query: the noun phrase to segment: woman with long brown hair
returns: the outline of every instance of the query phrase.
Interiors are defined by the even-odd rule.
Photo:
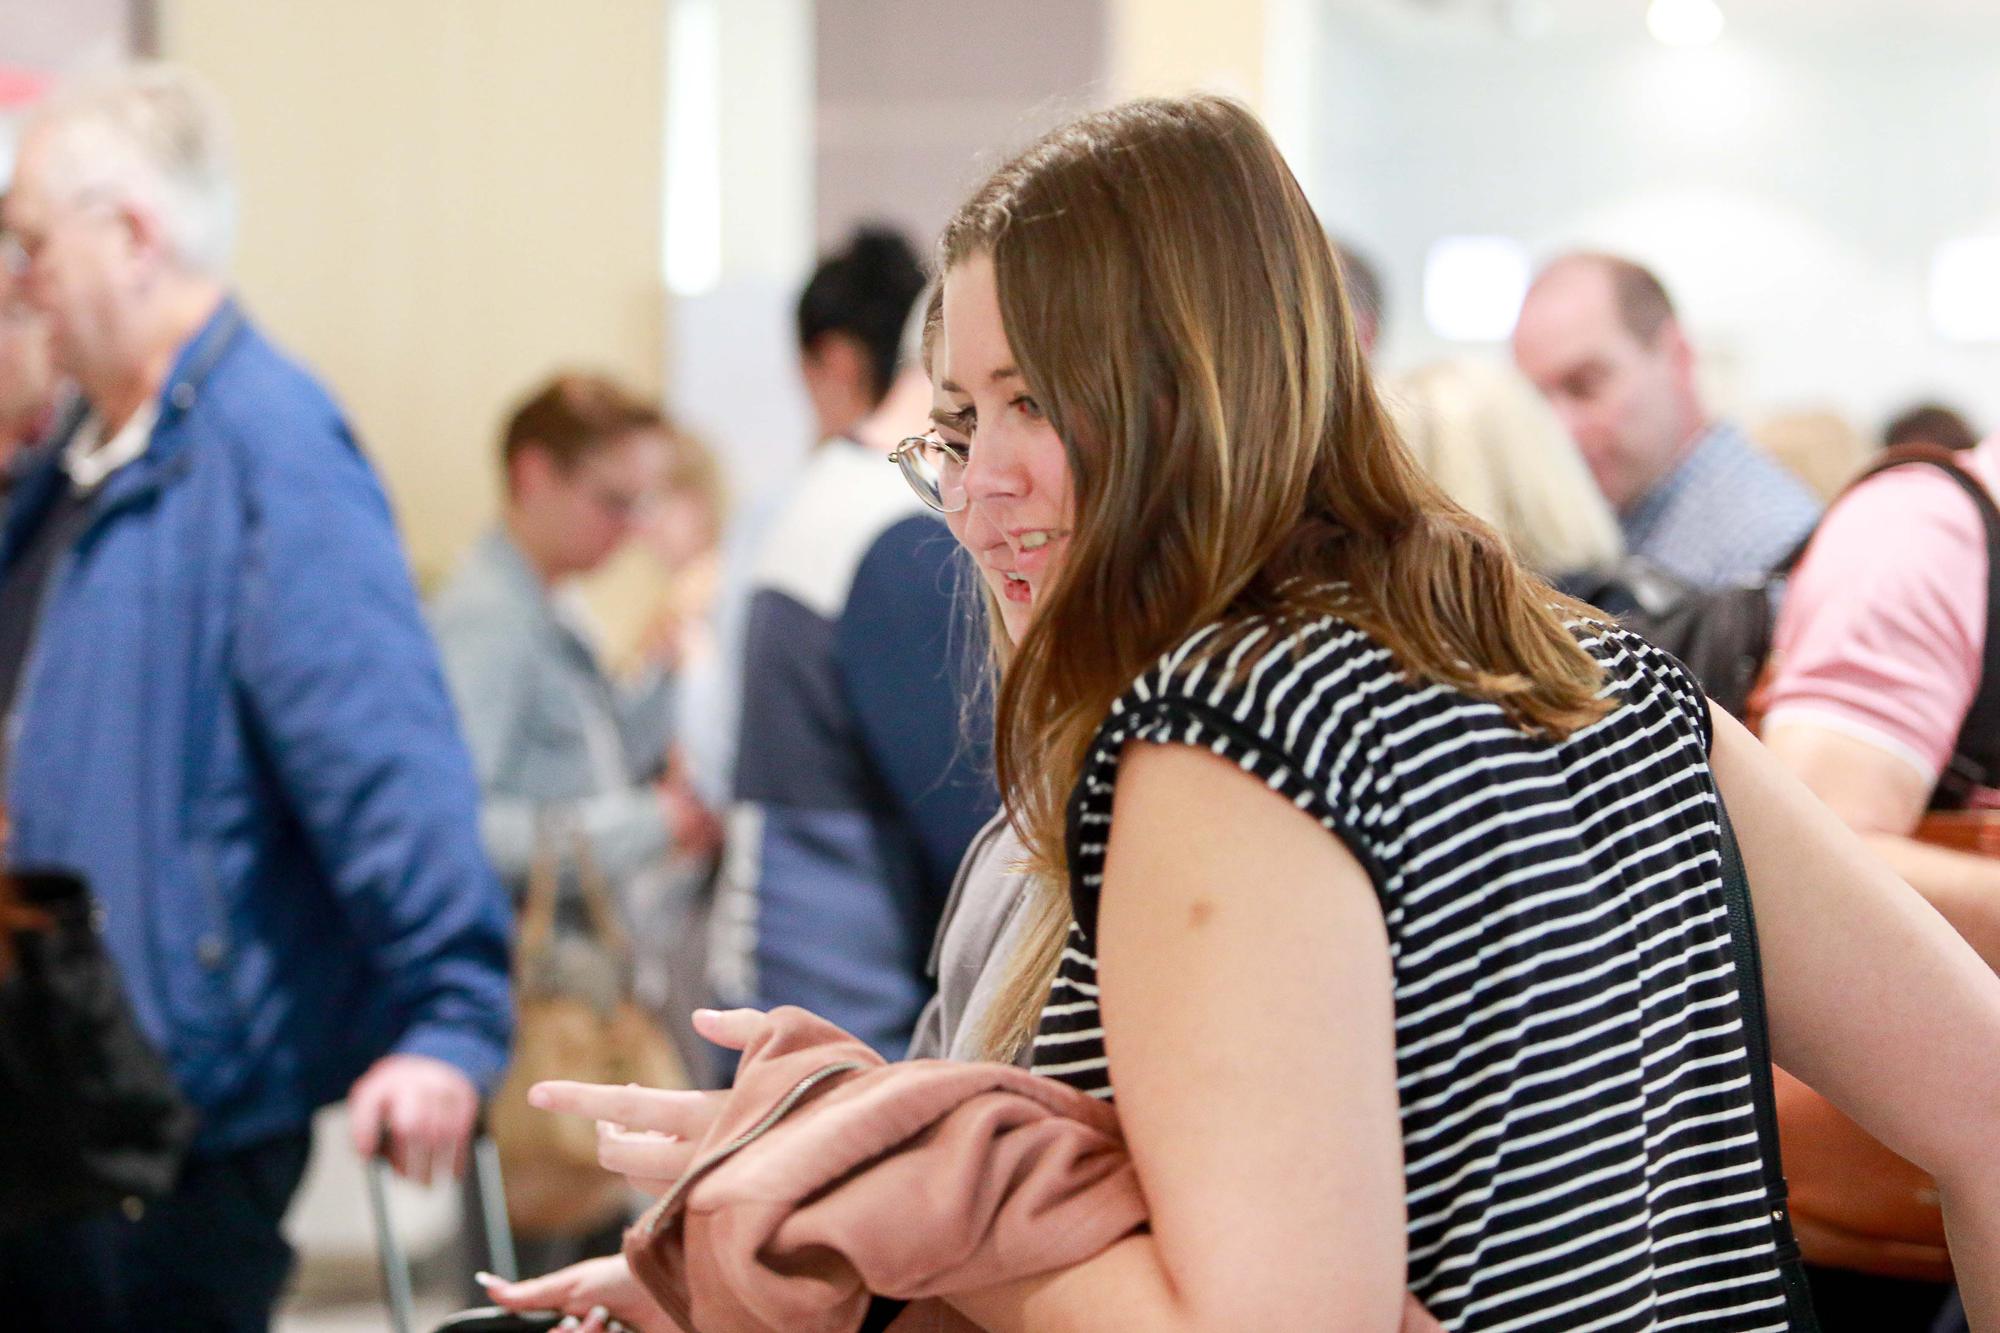
[[[951,1299],[987,1329],[1394,1329],[1414,1294],[1450,1329],[1778,1329],[1803,1316],[1784,1279],[1783,1225],[1754,1106],[1755,981],[1738,973],[1725,878],[1725,795],[1756,896],[1774,1055],[1938,1180],[1973,1322],[2000,1320],[2000,982],[1954,932],[1707,700],[1679,663],[1550,590],[1417,469],[1376,400],[1323,234],[1268,134],[1240,105],[1200,97],[1126,104],[1060,128],[993,175],[945,232],[936,432],[898,457],[979,565],[1003,642],[996,749],[1006,807],[1039,873],[1043,901],[988,1019],[987,1050],[1115,1103],[1151,1225],[1075,1268]],[[703,1031],[740,1044],[761,1018],[711,1014]],[[653,1129],[699,1136],[701,1109],[678,1103]],[[661,1139],[640,1160],[685,1169],[686,1152]]]
[[[1003,793],[1047,888],[1040,921],[991,1020],[992,1055],[1032,1042],[1036,1069],[1115,1102],[1152,1212],[1151,1230],[1066,1273],[959,1302],[987,1327],[1394,1328],[1407,1287],[1450,1328],[1780,1328],[1789,1318],[1752,1100],[1750,1057],[1723,899],[1721,790],[1736,821],[1761,923],[1775,1055],[1940,1179],[1974,1317],[1999,1318],[2000,984],[1961,940],[1705,699],[1680,664],[1555,594],[1417,470],[1376,400],[1322,232],[1267,133],[1236,103],[1201,97],[1127,104],[1060,128],[994,174],[945,231],[939,433],[906,455],[922,492],[953,519],[1016,642],[999,689],[997,754]]]

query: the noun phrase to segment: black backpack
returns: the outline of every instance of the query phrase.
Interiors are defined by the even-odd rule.
[[[194,1119],[161,1058],[138,1030],[115,967],[97,933],[91,896],[81,879],[70,873],[25,871],[11,873],[11,919],[4,922],[7,966],[0,970],[0,1244],[7,1234],[164,1195],[172,1188],[194,1129]]]
[[[1565,579],[1561,590],[1606,612],[1684,662],[1714,701],[1738,719],[1747,719],[1771,650],[1778,603],[1784,582],[1808,551],[1810,534],[1763,579],[1751,584],[1702,590],[1638,557],[1628,557],[1614,566]],[[1988,577],[1987,626],[1981,684],[1961,728],[1952,757],[1933,794],[1932,809],[1962,809],[1975,787],[2000,786],[2000,579]],[[1887,450],[1849,483],[1847,489],[1892,468],[1919,464],[1939,468],[1974,500],[1985,528],[1989,563],[2000,558],[2000,510],[1983,485],[1959,465],[1952,451],[1929,445],[1907,445]]]
[[[1566,579],[1561,590],[1601,610],[1684,663],[1715,702],[1736,717],[1743,719],[1770,652],[1775,624],[1776,579],[1714,589],[1702,589],[1640,557],[1629,555],[1614,565]]]

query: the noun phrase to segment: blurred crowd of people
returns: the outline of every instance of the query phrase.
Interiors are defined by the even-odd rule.
[[[776,1036],[705,1008],[810,1010],[885,1060],[1003,1058],[1108,1100],[1110,1060],[1143,1058],[1131,1013],[1097,1012],[1118,948],[1075,912],[1085,868],[1101,879],[1116,749],[1052,795],[1061,736],[1097,731],[1041,613],[1059,549],[1105,562],[1063,583],[1063,646],[1157,612],[1163,582],[1222,555],[1163,541],[1130,569],[1033,504],[1063,490],[1150,533],[1254,528],[1253,502],[1165,484],[1176,476],[1015,443],[1133,410],[1161,382],[1190,459],[1204,431],[1258,424],[1248,387],[1183,400],[1256,316],[1231,309],[1216,343],[1077,356],[1052,324],[1069,305],[1021,294],[1006,201],[961,216],[941,253],[957,289],[903,236],[866,226],[819,263],[797,300],[797,359],[816,438],[802,465],[747,498],[726,495],[715,458],[667,408],[609,377],[571,368],[524,389],[494,441],[501,513],[424,605],[379,481],[330,394],[268,339],[228,287],[234,188],[219,107],[187,74],[148,66],[55,95],[27,121],[5,203],[0,296],[0,698],[8,863],[82,872],[139,1026],[200,1123],[171,1191],[0,1239],[0,1300],[31,1328],[264,1328],[293,1262],[278,1226],[305,1170],[312,1113],[345,1098],[356,1148],[420,1180],[460,1170],[532,995],[580,996],[598,1014],[633,999],[670,1040],[690,1088],[727,1088],[742,1049],[749,1084]],[[1477,619],[1518,596],[1478,534],[1525,571],[1519,605],[1566,594],[1617,615],[1669,653],[1990,966],[2000,967],[2000,873],[1977,816],[2000,808],[2000,689],[1990,615],[2000,449],[1944,404],[1915,404],[1872,440],[1827,411],[1732,422],[1703,397],[1697,344],[1659,277],[1626,256],[1580,251],[1550,259],[1529,289],[1507,358],[1447,360],[1380,378],[1382,468],[1434,529],[1464,523],[1455,607],[1399,641],[1396,603],[1362,618],[1469,697],[1512,699],[1495,681],[1584,669]],[[1927,1330],[1960,1317],[1937,1183],[1794,1081],[1778,1086],[1798,1226],[1822,1328]],[[1298,308],[1327,297],[1345,333],[1298,333],[1354,403],[1379,401],[1366,361],[1393,310],[1362,255],[1285,232],[1299,251]],[[1688,723],[1665,702],[1628,736],[1551,687],[1514,710],[1562,742],[1579,819],[1638,844],[1688,807],[1599,805],[1592,765]],[[664,1328],[625,1261],[610,1256],[499,1295]],[[630,545],[651,559],[656,591],[632,661],[594,623],[578,584]],[[1244,759],[1263,784],[1338,828],[1381,885],[1397,851],[1367,817]],[[1812,817],[1767,815],[1779,802],[1743,776],[1728,794],[1755,873]],[[1413,1253],[1406,1326],[1481,1327],[1478,1304]],[[606,1121],[605,1163],[656,1163],[674,1138],[562,1091],[549,1104]],[[511,923],[540,875],[557,885],[553,938],[531,978],[510,954]],[[624,1213],[528,1251],[538,1270],[614,1251]],[[1179,1179],[1137,1150],[1160,1248],[1182,1244]],[[1672,667],[1607,638],[1591,663],[1688,694]],[[1803,1023],[1795,942],[1773,964],[1773,1032]],[[1193,286],[1138,303],[1168,326],[1215,292]],[[1021,190],[1085,151],[1056,139],[1008,187]],[[1522,657],[1453,676],[1453,654],[1499,643]],[[1308,539],[1277,526],[1255,538],[1270,570]],[[1140,741],[1219,717],[1208,703],[1130,733]],[[1386,723],[1371,735],[1413,773],[1423,752]],[[1947,1136],[1888,1116],[1912,1159]],[[1112,230],[1061,241],[1093,255],[1140,243]],[[1749,1094],[1688,1083],[1718,1119]],[[1208,134],[1205,103],[1150,132]],[[1120,309],[1116,264],[1076,262]],[[1267,612],[1298,585],[1244,577]],[[1197,823],[1208,798],[1131,828]],[[1356,658],[1357,695],[1396,686]],[[1361,518],[1313,511],[1329,533],[1362,532]],[[1290,487],[1276,465],[1238,486]]]

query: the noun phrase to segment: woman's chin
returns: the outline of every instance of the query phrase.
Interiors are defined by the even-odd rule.
[[[1033,619],[1033,610],[1031,602],[1004,600],[1000,602],[1001,619],[1009,637],[1017,645],[1023,640]]]

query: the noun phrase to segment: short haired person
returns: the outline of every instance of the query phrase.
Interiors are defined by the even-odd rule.
[[[1580,252],[1560,256],[1541,271],[1529,289],[1512,339],[1515,363],[1550,401],[1575,439],[1604,495],[1618,513],[1628,551],[1701,588],[1761,580],[1810,530],[1820,507],[1803,483],[1755,448],[1737,426],[1711,416],[1696,384],[1695,353],[1665,288],[1651,271],[1621,256]]]
[[[77,383],[83,406],[52,451],[19,481],[0,557],[0,695],[5,698],[11,862],[73,866],[89,880],[131,1005],[201,1122],[175,1191],[148,1206],[51,1229],[0,1254],[0,1307],[30,1327],[262,1329],[291,1264],[278,1224],[305,1168],[313,1111],[346,1095],[357,1150],[385,1150],[401,1172],[424,1180],[463,1162],[480,1096],[501,1074],[511,1031],[505,903],[479,843],[477,786],[382,490],[325,391],[262,336],[226,289],[235,196],[219,109],[207,90],[171,67],[137,66],[60,97],[28,120],[4,219],[29,299],[49,320],[56,364]]]
[[[689,886],[668,864],[703,877],[720,840],[720,826],[670,755],[676,736],[682,659],[677,635],[654,633],[634,673],[615,672],[575,584],[637,539],[655,546],[662,560],[686,561],[709,540],[706,498],[682,493],[709,484],[705,452],[650,403],[602,375],[567,371],[539,385],[516,406],[502,432],[503,509],[499,522],[474,544],[430,605],[431,619],[481,781],[485,845],[504,883],[517,895],[525,891],[538,852],[567,867],[577,853],[571,834],[618,894],[634,929],[679,926],[676,936],[643,939],[638,969],[654,999],[672,954],[685,965],[671,974],[675,985],[700,986],[700,968],[684,957],[698,924],[681,920],[686,903],[660,901],[667,885]],[[699,1049],[672,1021],[692,1069]],[[564,899],[559,921],[579,920],[580,905]],[[697,1004],[706,990],[687,992]]]
[[[553,809],[572,817],[597,866],[615,884],[663,861],[680,843],[702,854],[714,849],[716,830],[683,781],[666,780],[673,677],[657,663],[630,687],[617,679],[603,660],[594,629],[574,602],[573,580],[602,566],[627,543],[661,494],[673,433],[660,411],[604,377],[569,372],[538,386],[509,416],[501,448],[505,495],[500,523],[477,542],[432,604],[432,619],[481,781],[486,846],[503,879],[519,887],[527,880],[541,820]]]

